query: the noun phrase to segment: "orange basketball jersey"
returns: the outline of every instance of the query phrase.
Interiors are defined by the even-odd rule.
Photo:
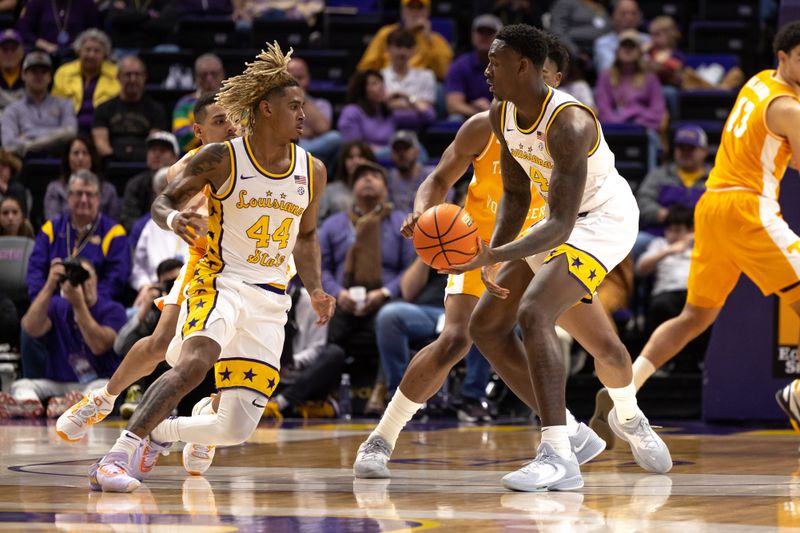
[[[500,167],[500,152],[501,146],[493,131],[484,149],[478,157],[473,160],[473,177],[470,183],[465,204],[465,209],[477,224],[480,237],[488,244],[492,235],[497,211],[503,191],[502,177]],[[523,230],[545,216],[545,202],[532,183],[531,190],[531,204],[525,221],[523,225]]]
[[[779,185],[791,157],[790,146],[786,140],[769,130],[766,123],[766,114],[769,104],[778,97],[786,97],[798,99],[792,87],[774,78],[776,70],[764,70],[750,79],[740,91],[734,106],[726,122],[716,160],[707,182],[707,189],[747,189],[771,199],[777,199],[779,192]]]

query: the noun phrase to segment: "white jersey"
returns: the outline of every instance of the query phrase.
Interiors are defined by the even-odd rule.
[[[209,194],[208,250],[199,265],[201,273],[215,274],[253,284],[265,285],[284,290],[289,280],[290,257],[294,247],[302,215],[310,203],[313,193],[312,156],[294,143],[290,145],[291,161],[288,170],[280,174],[269,173],[257,163],[250,145],[250,137],[240,137],[227,142],[232,164],[231,177],[220,188],[218,192]]]
[[[615,167],[615,158],[605,140],[599,123],[590,109],[565,92],[548,87],[548,93],[540,115],[530,127],[523,130],[518,126],[516,118],[516,106],[510,102],[502,102],[501,127],[509,150],[514,158],[526,172],[544,199],[548,200],[549,185],[554,163],[547,146],[548,131],[559,112],[569,106],[578,106],[588,110],[594,118],[597,129],[597,140],[595,146],[589,151],[587,179],[580,209],[581,212],[589,212],[604,203],[622,188],[627,190],[627,194],[631,194],[629,185],[619,174]]]

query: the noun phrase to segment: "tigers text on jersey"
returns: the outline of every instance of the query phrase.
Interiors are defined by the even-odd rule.
[[[288,171],[276,175],[263,169],[255,159],[250,144],[250,137],[240,137],[227,142],[232,164],[231,178],[216,192],[209,194],[208,251],[200,266],[214,273],[254,284],[265,284],[284,290],[289,280],[289,261],[299,230],[301,218],[312,198],[313,168],[311,155],[295,144],[290,144],[291,160]]]
[[[565,92],[548,87],[548,93],[538,117],[528,129],[521,129],[517,122],[517,108],[512,102],[502,102],[501,127],[509,150],[514,158],[523,168],[537,188],[544,199],[548,200],[549,185],[554,163],[547,146],[547,140],[549,129],[560,112],[568,106],[579,106],[591,113],[597,127],[597,141],[589,152],[586,184],[580,207],[581,212],[590,211],[606,202],[622,186],[629,188],[624,179],[620,176],[615,167],[615,159],[605,140],[599,123],[590,109]]]
[[[715,162],[706,184],[707,189],[726,189],[733,188],[748,189],[773,200],[778,199],[779,185],[791,157],[791,150],[787,140],[770,131],[766,123],[766,114],[768,107],[776,98],[783,97],[798,98],[793,89],[785,83],[776,79],[774,70],[765,70],[752,77],[741,89],[733,108],[727,120]]]

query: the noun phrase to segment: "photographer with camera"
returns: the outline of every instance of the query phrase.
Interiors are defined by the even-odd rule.
[[[46,412],[48,417],[57,417],[86,392],[103,386],[119,364],[120,358],[113,352],[112,347],[118,331],[126,321],[124,306],[107,298],[98,298],[98,279],[92,262],[85,257],[62,259],[53,259],[44,286],[35,298],[21,322],[22,330],[32,338],[42,340],[48,347],[43,379],[23,379],[13,382],[10,394],[0,392],[0,418],[19,416],[38,417],[45,413],[44,402],[48,400]]]

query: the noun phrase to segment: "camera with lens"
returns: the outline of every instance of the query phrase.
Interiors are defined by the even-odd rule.
[[[74,286],[79,286],[89,279],[90,275],[88,271],[82,266],[80,260],[75,257],[70,257],[62,261],[65,271],[63,278],[63,280],[69,281],[70,284]]]

